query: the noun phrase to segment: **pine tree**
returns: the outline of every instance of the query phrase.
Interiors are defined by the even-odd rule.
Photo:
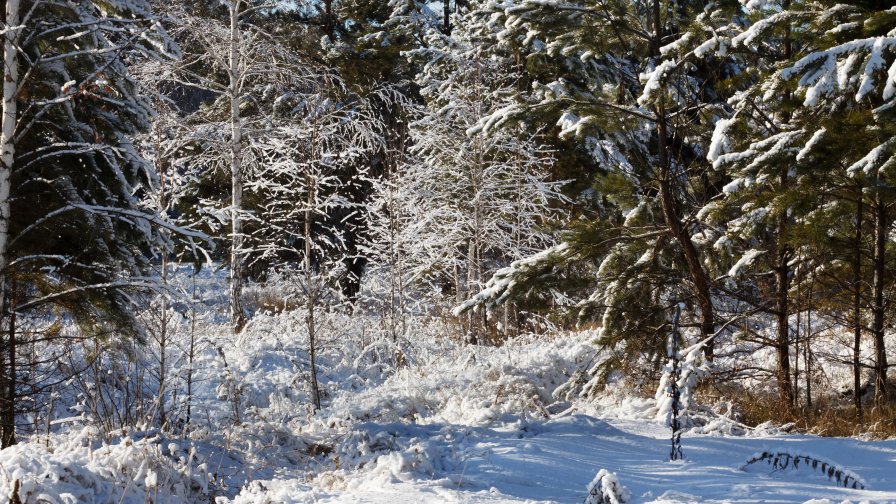
[[[846,172],[857,180],[862,190],[863,208],[867,209],[873,228],[873,243],[871,255],[871,298],[868,304],[872,320],[870,330],[874,344],[875,402],[880,405],[886,399],[889,387],[886,377],[888,366],[884,337],[888,304],[885,298],[885,286],[888,280],[887,249],[891,248],[888,234],[894,202],[893,180],[894,152],[892,112],[896,95],[896,84],[893,80],[896,64],[894,56],[896,25],[896,13],[877,2],[861,2],[856,5],[832,7],[828,2],[813,5],[818,14],[819,32],[827,34],[817,46],[782,71],[781,78],[797,86],[798,96],[803,99],[800,109],[804,114],[826,114],[835,119],[833,130],[841,135],[839,140],[845,148],[840,157],[847,164]],[[824,146],[826,130],[818,129],[803,149],[810,152]],[[856,121],[866,126],[855,130]]]
[[[18,381],[19,349],[25,342],[16,327],[19,319],[39,313],[63,312],[89,334],[107,330],[119,335],[138,335],[130,289],[153,284],[141,276],[146,263],[145,250],[165,245],[157,226],[165,221],[140,206],[138,192],[152,190],[157,180],[151,167],[137,154],[130,137],[148,125],[152,112],[148,100],[140,96],[127,65],[139,59],[173,56],[175,50],[159,25],[155,23],[145,1],[68,2],[11,0],[5,3],[3,112],[0,139],[0,294],[2,301],[2,339],[0,421],[2,447],[14,442],[16,404],[22,397],[40,392]]]
[[[523,292],[527,275],[557,270],[558,263],[592,262],[598,265],[598,281],[591,296],[581,302],[580,320],[602,319],[602,344],[621,349],[630,356],[651,355],[657,359],[664,351],[663,341],[656,330],[668,317],[664,314],[679,298],[687,301],[698,315],[701,338],[707,341],[705,351],[711,358],[717,319],[713,302],[710,256],[702,248],[714,231],[702,227],[692,216],[699,207],[719,192],[718,181],[701,155],[711,124],[725,98],[716,90],[717,82],[734,68],[712,51],[724,39],[732,9],[703,10],[702,2],[576,2],[572,3],[524,1],[491,4],[481,12],[481,30],[493,32],[500,46],[524,63],[533,91],[521,93],[516,105],[504,109],[482,122],[485,130],[523,120],[552,126],[559,137],[574,141],[590,155],[599,175],[592,178],[591,194],[597,194],[599,203],[588,220],[574,227],[563,248],[540,256],[538,261],[521,263],[517,272],[505,271],[503,286]],[[513,296],[500,288],[497,280],[483,302]]]
[[[740,215],[727,225],[729,235],[737,233],[753,242],[738,265],[754,262],[758,275],[770,270],[775,275],[771,293],[775,306],[769,310],[777,320],[777,332],[772,343],[777,353],[777,384],[782,407],[794,408],[794,394],[790,374],[790,287],[800,256],[801,238],[820,236],[807,230],[816,227],[830,228],[832,216],[857,215],[854,227],[843,232],[854,235],[855,260],[843,283],[852,284],[856,316],[855,369],[858,383],[858,351],[861,332],[859,310],[863,272],[861,256],[863,212],[869,212],[875,227],[871,267],[873,282],[871,307],[879,376],[885,375],[886,354],[883,348],[883,290],[886,249],[883,229],[887,224],[889,200],[884,166],[889,158],[880,156],[890,125],[881,115],[893,93],[878,76],[883,72],[886,41],[886,14],[870,12],[859,6],[833,6],[827,2],[784,2],[764,2],[753,11],[754,22],[730,41],[754,59],[752,74],[742,81],[748,85],[733,99],[733,118],[719,121],[708,155],[718,169],[725,166],[733,180],[725,187],[726,201]],[[847,173],[865,179],[855,183],[842,180]],[[752,284],[762,293],[761,280]]]

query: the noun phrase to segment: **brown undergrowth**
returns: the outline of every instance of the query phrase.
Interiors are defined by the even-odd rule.
[[[698,402],[709,404],[721,396],[732,402],[739,414],[739,420],[746,425],[755,426],[767,422],[777,425],[792,425],[793,430],[828,437],[864,437],[874,439],[887,439],[896,438],[896,402],[891,398],[885,405],[875,406],[870,399],[864,402],[861,414],[858,413],[851,397],[814,397],[810,407],[805,400],[789,412],[779,404],[775,394],[750,391],[746,387],[730,386],[706,388],[699,391]]]

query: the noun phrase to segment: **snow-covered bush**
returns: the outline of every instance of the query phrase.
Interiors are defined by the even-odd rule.
[[[619,480],[615,473],[612,473],[602,468],[588,486],[588,496],[585,501],[585,504],[624,504],[628,502],[631,497],[631,493],[628,488],[624,487]]]
[[[521,337],[508,342],[502,347],[471,347],[455,342],[432,343],[418,348],[412,364],[385,378],[379,387],[362,389],[351,395],[338,396],[331,405],[329,415],[334,418],[384,422],[416,421],[429,423],[440,422],[479,426],[489,425],[503,419],[517,420],[520,415],[546,416],[545,410],[555,402],[550,392],[567,380],[570,375],[591,356],[592,348],[574,333],[548,341],[533,337]]]
[[[672,384],[674,367],[672,360],[678,358],[678,377],[676,382],[680,395],[678,400],[680,409],[678,413],[681,425],[685,427],[701,424],[691,414],[695,407],[694,392],[700,378],[709,374],[709,367],[705,361],[703,345],[699,343],[679,353],[665,365],[655,397],[657,405],[656,419],[671,427],[672,419],[673,399],[668,392]]]
[[[203,502],[209,499],[210,483],[208,467],[197,459],[197,452],[193,445],[167,439],[159,432],[130,435],[123,433],[112,441],[103,443],[99,429],[87,427],[67,435],[54,435],[41,442],[25,442],[5,449],[0,467],[0,502],[13,502],[16,491],[21,502],[43,502],[57,504],[81,504],[118,502],[125,504]]]

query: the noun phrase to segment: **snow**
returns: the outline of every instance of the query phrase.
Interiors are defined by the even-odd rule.
[[[364,312],[342,313],[338,309],[321,313],[320,378],[325,397],[324,409],[314,414],[307,407],[307,339],[302,330],[302,308],[281,313],[257,313],[239,338],[228,334],[226,317],[203,317],[193,393],[194,415],[200,418],[195,429],[176,436],[151,429],[107,432],[84,424],[84,417],[63,417],[49,434],[37,434],[0,453],[0,502],[8,502],[17,480],[23,502],[141,503],[214,502],[219,504],[292,503],[456,503],[487,504],[584,502],[593,487],[609,501],[637,503],[718,502],[881,502],[896,501],[896,485],[891,468],[896,459],[896,440],[878,441],[784,433],[770,425],[751,428],[743,425],[729,402],[703,406],[691,393],[704,370],[699,341],[683,350],[681,386],[688,428],[683,435],[684,462],[669,462],[670,432],[665,425],[664,406],[652,397],[640,397],[623,377],[614,377],[607,390],[592,396],[591,370],[609,355],[592,346],[599,330],[522,335],[499,347],[466,345],[448,332],[438,317],[412,317],[406,339],[382,338],[379,317]],[[749,464],[764,452],[811,458],[835,467],[866,488],[848,488],[801,462],[795,467],[776,468],[761,460]],[[200,311],[223,306],[221,275],[207,268],[200,273]],[[562,246],[521,262],[530,267],[569,248]],[[188,320],[173,328],[172,337],[184,337],[190,325]],[[763,365],[764,352],[755,352],[743,366]],[[726,366],[724,345],[717,347],[718,366]],[[243,423],[234,426],[232,415],[238,402]],[[175,416],[178,406],[169,395],[168,413]],[[173,394],[179,387],[174,377],[169,385]],[[831,348],[847,348],[832,339]],[[836,353],[832,362],[846,358]]]
[[[695,48],[693,52],[696,57],[700,58],[704,57],[712,51],[719,47],[720,54],[724,56],[725,50],[725,46],[721,42],[719,38],[715,37],[705,41]]]
[[[650,112],[628,104],[638,67],[643,109],[668,101],[671,123],[716,121],[710,146],[699,143],[705,129],[676,128],[668,134],[713,162],[703,190],[725,184],[721,195],[697,213],[699,220],[725,219],[730,205],[771,181],[767,166],[785,166],[788,181],[825,139],[825,129],[797,129],[789,120],[824,116],[774,112],[786,80],[797,79],[804,106],[820,107],[848,96],[874,103],[896,97],[895,36],[854,40],[820,52],[801,43],[797,63],[766,64],[785,25],[813,26],[776,0],[740,0],[744,13],[768,14],[735,37],[689,22],[684,36],[660,48],[664,61],[641,61],[633,51],[609,54],[573,29],[558,36],[552,18],[539,29],[533,17],[559,11],[571,27],[597,11],[591,7],[555,0],[508,0],[498,8],[507,19],[489,65],[456,29],[453,42],[432,29],[415,53],[433,56],[413,86],[429,104],[393,124],[411,156],[383,186],[358,180],[357,190],[384,196],[370,212],[384,215],[380,231],[394,232],[397,221],[411,230],[388,244],[389,265],[367,269],[359,301],[350,303],[328,288],[315,315],[299,299],[348,272],[315,260],[321,279],[263,275],[269,285],[247,285],[245,296],[268,296],[272,303],[247,303],[255,313],[241,334],[232,334],[225,313],[228,291],[221,271],[192,273],[193,295],[187,300],[184,267],[165,281],[165,303],[147,292],[146,345],[111,337],[88,344],[68,336],[72,321],[56,314],[47,338],[71,346],[62,357],[54,354],[56,342],[32,341],[28,381],[45,372],[51,388],[32,397],[34,410],[19,417],[19,444],[0,451],[0,502],[101,503],[464,502],[468,503],[783,502],[896,502],[896,439],[822,438],[770,422],[749,427],[734,400],[700,383],[717,365],[736,385],[770,402],[774,396],[771,316],[748,314],[717,292],[721,327],[715,362],[706,361],[695,324],[684,328],[685,349],[663,368],[662,351],[646,344],[623,363],[633,369],[602,374],[623,346],[602,346],[611,332],[610,313],[642,279],[628,274],[635,268],[670,279],[647,294],[657,306],[688,290],[678,273],[674,240],[657,231],[655,195],[650,189],[657,145]],[[217,202],[196,210],[215,234],[230,218],[296,224],[299,211],[310,233],[310,215],[337,206],[351,210],[338,224],[348,226],[361,207],[341,205],[349,196],[320,190],[343,174],[309,173],[308,160],[335,167],[359,165],[392,171],[392,147],[374,124],[381,106],[368,106],[333,77],[283,69],[315,90],[301,96],[262,79],[260,99],[273,101],[274,112],[301,115],[287,126],[273,126],[278,117],[241,118],[236,76],[278,76],[285,49],[257,68],[252,58],[273,48],[248,29],[239,55],[176,64],[190,72],[206,63],[230,78],[233,134],[216,122],[199,124],[184,140],[196,141],[197,170],[209,159],[239,158],[241,130],[249,137],[245,159],[258,161],[244,187],[257,201],[284,202],[257,215]],[[521,141],[538,108],[554,123],[548,134],[581,141],[603,172],[618,171],[633,182],[635,205],[627,194],[602,194],[604,173],[586,173],[595,209],[627,227],[578,236],[553,246],[553,209],[567,203],[550,177],[554,151],[538,132]],[[495,346],[466,344],[464,330],[473,316],[492,317],[500,301],[560,274],[597,281],[600,288],[587,301],[603,310],[604,324],[559,331],[548,317],[522,312],[527,325],[520,335],[504,335],[501,322],[488,325]],[[692,192],[677,194],[694,244],[706,252],[748,248],[735,263],[703,261],[720,286],[745,273],[764,252],[759,230],[772,215],[797,216],[778,201],[752,200],[725,223],[693,222]],[[819,377],[802,370],[821,404],[846,402],[836,396],[850,366],[849,334],[825,313],[782,321],[795,327],[795,366],[803,343],[808,367],[814,351]],[[725,53],[729,44],[754,51],[756,87],[721,106],[729,86],[705,88],[692,59]],[[137,210],[101,203],[67,205],[100,220],[126,223],[166,255],[176,249],[160,237],[169,231],[210,244],[206,235]],[[140,123],[149,120],[148,100],[129,96],[117,103],[108,75],[123,75],[124,63],[83,81],[98,92],[59,78],[60,103],[82,107],[88,95],[107,105],[133,104]],[[385,47],[393,44],[391,24],[438,23],[439,1],[426,6],[391,0],[395,19],[362,40]],[[842,161],[852,175],[885,175],[896,165],[896,141],[885,136],[862,159]],[[669,462],[671,390],[680,389],[685,460]],[[281,179],[313,181],[320,204],[285,194]],[[173,58],[177,52],[157,24],[137,37]],[[517,67],[539,74],[528,95],[515,102],[520,87],[505,70]],[[157,277],[112,278],[91,288],[157,286]],[[251,249],[274,256],[302,238],[294,230],[284,245],[269,239]],[[119,136],[116,154],[137,166],[139,154],[129,139]],[[792,257],[796,301],[801,301],[802,251]],[[126,188],[141,170],[113,169],[112,180]],[[322,232],[318,249],[337,248],[342,233]],[[846,22],[827,33],[838,41],[860,26]],[[741,151],[744,128],[768,129]],[[394,190],[415,195],[404,208],[390,204]],[[311,375],[322,390],[322,407],[311,407]],[[757,305],[768,296],[763,272],[757,272]],[[855,360],[868,369],[871,342],[865,341]],[[457,202],[476,208],[476,218],[463,223]],[[577,298],[541,300],[575,311]],[[56,40],[73,42],[94,32],[80,29]],[[230,1],[233,33],[239,32],[238,3]],[[412,210],[426,202],[434,209],[426,220]],[[140,190],[122,192],[122,200],[135,206]],[[335,56],[340,45],[321,37],[322,46]],[[702,91],[691,118],[690,89]],[[190,86],[190,73],[164,79]],[[719,78],[744,71],[725,63]],[[80,294],[86,288],[75,285],[53,295]],[[646,319],[661,339],[664,322]],[[613,24],[616,14],[606,10],[596,18]],[[749,100],[762,123],[743,113]],[[320,76],[333,91],[309,85]],[[536,52],[504,51],[521,43]],[[686,184],[694,170],[678,164]],[[483,222],[488,232],[462,234]],[[470,45],[464,52],[437,42]],[[17,306],[25,313],[44,299]],[[212,148],[222,142],[234,143],[226,152]],[[845,268],[841,259],[820,268]],[[371,245],[363,257],[378,260]],[[303,158],[309,145],[319,157]],[[63,61],[48,51],[45,62]],[[761,90],[769,103],[754,103]],[[424,288],[409,285],[426,276]],[[546,57],[565,56],[557,66]],[[491,248],[477,248],[483,235]],[[486,313],[466,313],[484,304]]]
[[[713,420],[706,422],[702,419],[691,418],[692,414],[696,414],[697,405],[694,396],[699,380],[709,374],[710,368],[705,362],[703,356],[704,349],[702,344],[696,344],[682,352],[684,356],[678,354],[679,364],[679,377],[676,383],[680,394],[679,407],[680,423],[685,426],[699,425],[705,423],[704,427],[711,424]],[[655,395],[656,409],[655,419],[667,427],[671,427],[673,414],[674,403],[672,395],[672,382],[674,367],[671,357],[669,361],[663,369],[663,373]],[[710,432],[717,429],[728,429],[724,424],[726,420],[730,422],[731,418],[717,418],[718,424],[706,429],[705,432]],[[667,348],[668,354],[672,356],[672,348]]]
[[[728,273],[728,276],[733,277],[737,277],[743,269],[751,265],[755,260],[758,257],[765,252],[761,250],[752,249],[745,252],[741,258],[731,267]]]
[[[777,2],[773,0],[741,0],[741,2],[744,6],[747,11],[753,11],[760,10],[766,8],[772,7],[773,8],[777,7]]]
[[[755,48],[768,32],[770,30],[779,23],[784,22],[791,16],[790,12],[785,11],[774,14],[766,18],[760,20],[752,24],[740,34],[731,39],[733,47],[742,46],[750,48]],[[749,7],[753,9],[758,7]]]
[[[660,53],[664,56],[678,52],[692,41],[694,34],[690,32],[686,32],[683,36],[677,39],[670,43],[665,45],[660,48]]]
[[[889,477],[888,467],[896,458],[896,442],[869,442],[800,436],[742,437],[684,435],[683,442],[686,458],[683,463],[667,462],[669,443],[665,431],[646,422],[604,421],[588,415],[573,414],[555,419],[516,427],[458,429],[448,425],[395,432],[401,436],[423,436],[403,453],[380,458],[372,468],[350,476],[336,488],[326,491],[285,481],[259,482],[260,487],[245,489],[233,502],[305,502],[313,496],[321,503],[382,503],[415,502],[517,503],[582,502],[587,494],[587,483],[607,467],[632,494],[631,502],[803,502],[819,499],[883,502],[896,499],[896,487]],[[753,456],[771,447],[796,453],[819,453],[868,481],[868,490],[844,488],[815,472],[803,470],[776,471],[759,464],[742,469]],[[444,440],[450,434],[458,436],[449,443]]]
[[[577,131],[578,125],[581,121],[581,118],[575,114],[570,112],[564,112],[557,122],[557,125],[561,128],[560,137],[562,138],[566,138]]]
[[[495,306],[501,303],[509,294],[516,285],[518,276],[523,274],[527,271],[558,257],[568,255],[571,251],[568,243],[561,243],[529,257],[513,261],[510,266],[499,269],[486,284],[484,288],[477,294],[453,309],[453,313],[456,316],[481,305]]]
[[[560,138],[585,137],[585,133],[589,127],[595,123],[595,118],[591,116],[581,117],[571,112],[567,111],[562,114],[556,124],[562,129],[558,134]]]
[[[602,468],[588,486],[588,497],[585,504],[625,504],[631,497],[631,492],[621,484],[616,473],[611,473]]]
[[[478,363],[472,367],[454,357],[429,364],[430,374],[418,369],[369,389],[367,395],[341,395],[324,418],[338,419],[358,414],[366,407],[374,419],[350,425],[336,451],[344,468],[255,479],[246,482],[233,497],[218,496],[217,503],[443,503],[519,503],[580,502],[586,497],[589,482],[602,475],[602,489],[616,480],[631,493],[631,502],[804,502],[821,499],[879,502],[896,499],[896,485],[888,470],[896,459],[896,441],[875,442],[796,435],[779,436],[760,433],[743,436],[684,434],[685,462],[668,462],[668,431],[649,417],[652,410],[631,402],[597,404],[583,401],[551,407],[542,415],[520,414],[522,403],[497,409],[499,382],[487,379],[493,370],[519,369],[520,376],[536,376],[535,370],[563,372],[564,362],[577,352],[557,353],[572,342],[564,338],[552,344],[537,342],[476,353]],[[22,491],[44,496],[48,502],[142,502],[150,494],[159,502],[181,502],[183,497],[172,484],[153,490],[161,481],[180,481],[173,476],[187,472],[187,465],[166,454],[181,451],[173,442],[165,453],[162,441],[123,442],[94,449],[74,441],[51,451],[32,441],[4,451],[0,499],[8,499],[12,480],[23,480]],[[812,470],[774,470],[763,464],[744,465],[764,450],[809,455],[844,468],[868,485],[865,490],[841,487]],[[413,391],[417,402],[386,405],[383,400]],[[418,420],[393,420],[416,409]],[[537,394],[548,382],[537,381],[530,392]],[[494,368],[499,361],[513,367]],[[147,467],[147,453],[155,466]]]
[[[886,167],[892,165],[894,161],[893,157],[889,155],[896,143],[893,139],[889,139],[871,150],[862,158],[851,165],[847,169],[847,173],[853,176],[858,174],[871,175],[875,175],[880,172]]]
[[[806,88],[804,106],[811,107],[818,105],[819,99],[826,97],[836,89],[834,76],[837,70],[836,60],[832,57],[824,58],[824,63],[814,71],[805,75],[800,81],[800,85]]]
[[[854,53],[849,55],[838,67],[838,86],[843,89],[847,87],[855,77],[852,73],[856,65],[859,61],[859,55]]]
[[[889,36],[852,40],[825,50],[812,52],[804,56],[795,63],[781,72],[781,78],[787,80],[800,75],[799,86],[807,91],[804,105],[811,106],[817,105],[820,99],[831,97],[841,91],[847,91],[858,80],[858,85],[853,98],[859,103],[878,89],[880,73],[884,68],[888,68],[886,81],[882,94],[885,101],[891,99],[896,92],[893,82],[894,74],[893,63],[888,66],[885,55],[896,45],[896,37]],[[744,37],[758,28],[752,28],[739,37]],[[854,73],[859,67],[863,68],[860,75]],[[838,59],[845,56],[844,60],[838,63]],[[864,66],[859,65],[864,60]]]
[[[639,105],[646,107],[651,103],[657,99],[657,95],[662,91],[663,83],[670,73],[678,67],[678,62],[671,60],[664,60],[653,69],[644,73],[639,76],[643,86],[642,94],[637,100]]]
[[[858,91],[855,96],[856,101],[860,101],[874,89],[875,81],[874,75],[885,66],[886,62],[883,56],[884,49],[889,45],[883,37],[875,40],[869,55]]]
[[[796,157],[796,162],[802,162],[811,152],[813,148],[820,144],[824,136],[827,132],[825,128],[821,128],[816,131],[799,152]]]
[[[731,142],[728,133],[730,129],[737,121],[733,119],[721,119],[716,122],[711,140],[709,149],[707,153],[707,160],[714,162],[723,154],[731,150]]]
[[[635,226],[637,221],[643,216],[648,213],[648,206],[646,201],[640,200],[637,205],[626,213],[623,225],[625,227],[631,227]]]
[[[124,435],[116,443],[101,443],[101,434],[95,429],[87,427],[74,432],[51,447],[39,442],[22,443],[3,450],[0,460],[0,500],[9,503],[15,483],[19,483],[19,495],[23,502],[73,503],[106,502],[144,502],[149,495],[158,503],[180,503],[198,490],[207,489],[209,483],[205,467],[197,465],[191,456],[184,458],[163,450],[160,435],[141,436],[137,439]]]
[[[686,460],[682,463],[667,462],[668,442],[666,430],[648,421],[601,419],[578,412],[546,420],[481,427],[442,423],[419,425],[400,423],[368,423],[360,429],[380,439],[392,438],[395,450],[379,456],[369,466],[351,473],[322,475],[309,482],[303,478],[254,480],[231,499],[218,497],[218,503],[269,503],[310,502],[333,503],[466,502],[470,503],[581,502],[587,494],[587,483],[607,467],[632,494],[631,502],[804,502],[819,499],[883,502],[896,499],[896,487],[888,469],[896,458],[896,441],[876,442],[791,435],[734,437],[684,434],[683,442]],[[101,480],[84,460],[84,469],[55,467],[57,472],[74,474],[42,483],[43,494],[61,496],[47,502],[69,502],[60,497],[65,493],[79,497],[79,502],[105,502],[109,497],[122,502],[144,502],[139,481],[127,492],[125,479],[87,493],[81,482]],[[843,467],[868,486],[865,490],[845,488],[808,469],[774,470],[763,464],[745,464],[764,450],[811,456]],[[25,463],[16,450],[2,460],[5,466]],[[8,497],[9,483],[0,484],[0,498]],[[76,462],[59,455],[55,459],[56,464]],[[21,492],[37,488],[25,484]],[[161,499],[155,502],[177,502]]]
[[[889,67],[887,74],[888,78],[883,92],[883,98],[885,101],[890,100],[896,95],[896,61]]]

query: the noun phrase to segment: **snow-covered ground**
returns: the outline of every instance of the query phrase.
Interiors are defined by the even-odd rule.
[[[690,435],[684,437],[685,462],[668,462],[669,445],[665,430],[646,420],[601,420],[589,415],[572,413],[550,420],[475,427],[452,424],[363,423],[353,430],[375,439],[389,439],[396,451],[384,451],[369,466],[356,470],[326,472],[309,481],[305,470],[297,471],[296,477],[250,481],[233,500],[219,497],[218,502],[249,503],[444,503],[584,502],[587,485],[601,467],[616,473],[631,495],[630,502],[798,502],[896,502],[896,483],[892,474],[896,463],[896,441],[866,441],[797,435],[743,437]],[[155,452],[138,443],[128,446],[124,443],[106,449],[111,457],[76,449],[47,457],[40,446],[30,442],[3,453],[2,464],[16,466],[12,473],[3,468],[0,498],[7,500],[10,480],[31,476],[35,479],[23,485],[21,495],[31,492],[34,499],[23,502],[144,502],[148,494],[152,499],[159,480],[176,476],[177,472],[163,472],[150,463]],[[748,459],[765,450],[805,455],[831,463],[859,476],[865,490],[846,488],[807,465],[797,469],[775,470],[761,462],[745,467]],[[155,502],[179,502],[189,500],[187,490],[167,494]],[[183,473],[182,484],[206,487],[207,478]]]
[[[638,398],[621,379],[600,397],[582,396],[582,372],[598,361],[591,331],[517,337],[500,347],[463,345],[445,319],[418,317],[408,321],[407,337],[394,340],[384,334],[376,314],[329,311],[319,313],[319,361],[324,408],[315,414],[309,407],[307,342],[302,311],[256,315],[240,336],[228,335],[226,318],[204,313],[201,326],[188,323],[193,315],[181,309],[173,332],[166,409],[175,426],[170,432],[134,427],[107,432],[73,412],[84,411],[83,403],[56,406],[51,433],[41,432],[0,453],[0,503],[9,502],[17,482],[22,503],[144,503],[217,502],[223,504],[312,502],[333,503],[585,503],[589,485],[601,469],[615,474],[631,502],[896,502],[896,440],[872,441],[782,433],[772,426],[750,429],[724,415],[683,435],[684,461],[669,462],[670,432],[658,419],[656,398]],[[190,423],[181,426],[185,409],[183,344],[187,335],[196,341]],[[154,365],[157,348],[129,367],[135,376]],[[750,465],[764,452],[771,455]],[[220,303],[203,304],[213,311]],[[222,289],[204,288],[212,295]]]
[[[557,419],[495,428],[443,425],[414,426],[390,424],[365,424],[362,428],[374,436],[380,433],[406,438],[411,448],[382,456],[372,468],[345,475],[342,479],[303,484],[294,480],[256,481],[233,501],[240,503],[272,502],[375,503],[448,503],[583,502],[587,495],[586,486],[601,467],[616,473],[621,483],[631,491],[631,502],[740,502],[838,502],[896,502],[896,441],[866,441],[797,435],[745,437],[686,435],[684,441],[685,461],[668,462],[669,442],[666,430],[644,420],[608,421],[582,414],[570,414]],[[810,456],[857,474],[865,490],[845,488],[809,465],[776,470],[762,461],[745,467],[749,459],[765,450]]]

